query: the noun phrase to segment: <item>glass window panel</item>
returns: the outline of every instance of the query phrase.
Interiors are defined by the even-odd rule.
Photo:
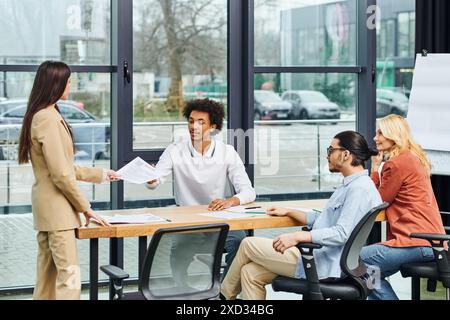
[[[398,114],[407,117],[409,99],[415,62],[415,0],[404,0],[400,1],[392,0],[379,0],[378,2],[381,12],[380,26],[377,30],[377,118],[386,116],[390,114]]]
[[[2,33],[0,40],[0,64],[38,64],[48,59],[61,60],[70,64],[109,65],[111,61],[110,54],[110,0],[48,0],[44,1],[28,0],[1,0],[0,5],[0,29]]]
[[[36,232],[33,228],[33,224],[31,214],[14,214],[10,215],[0,215],[0,228],[2,236],[0,239],[0,267],[4,272],[0,273],[0,289],[15,288],[25,286],[34,286],[36,279],[36,260],[38,248],[36,238]],[[85,240],[77,240],[77,249],[81,271],[81,280],[85,282],[89,281],[89,241]],[[109,239],[99,239],[99,265],[105,265],[109,264]],[[137,244],[131,243],[131,239],[125,239],[125,260],[136,261],[137,253]],[[99,271],[99,280],[107,280],[107,276],[103,273]],[[132,276],[135,276],[133,269],[129,269]],[[137,270],[136,262],[133,267]],[[0,297],[1,300],[5,297]]]
[[[255,66],[280,66],[315,65],[320,66],[327,65],[356,65],[356,52],[357,34],[356,30],[357,12],[356,0],[337,1],[319,0],[284,0],[278,1],[256,0],[255,5],[254,39],[255,45]]]
[[[393,57],[395,54],[395,37],[394,39],[395,33],[395,20],[391,19],[389,20],[382,20],[377,31],[377,58],[388,57]]]
[[[414,56],[415,54],[415,46],[416,28],[415,30],[416,22],[416,16],[415,12],[411,12],[410,14],[409,29],[409,56]]]
[[[399,55],[402,57],[407,57],[409,54],[410,39],[409,34],[410,33],[409,14],[408,12],[404,13],[399,13],[398,18],[398,26],[399,48]]]
[[[93,73],[73,73],[71,77],[72,81],[71,93],[68,101],[59,102],[62,111],[73,129],[77,151],[76,163],[80,166],[110,168],[109,150],[110,134],[110,75]],[[31,205],[31,187],[34,181],[34,176],[30,164],[18,166],[17,161],[17,144],[23,115],[11,122],[5,121],[3,114],[17,109],[25,110],[28,96],[31,90],[35,73],[8,73],[1,74],[0,79],[5,80],[0,101],[0,206],[1,212],[23,212],[25,206]],[[33,220],[31,212],[18,214],[0,214],[0,271],[0,287],[35,286],[37,248],[36,232],[33,228]],[[91,203],[99,205],[103,208],[109,207],[110,199],[110,183],[99,184],[79,183],[81,189]],[[87,282],[89,275],[89,241],[78,241],[78,250],[81,270],[82,280]],[[100,265],[108,263],[108,240],[101,238],[99,251]],[[107,279],[104,275],[100,273],[100,279]]]
[[[355,130],[355,106],[357,94],[357,76],[352,74],[256,74],[255,79],[255,144],[254,156],[255,160],[255,186],[258,196],[273,194],[331,191],[342,181],[341,175],[329,174],[326,156],[326,150],[335,134],[347,130]],[[273,120],[284,120],[281,122],[273,122]],[[305,120],[299,123],[298,119]]]
[[[185,101],[196,98],[211,98],[227,105],[227,0],[176,1],[171,8],[167,7],[170,1],[136,0],[133,4],[134,52],[133,96],[134,110],[134,149],[145,149],[164,148],[176,138],[173,133],[180,121],[184,126],[184,120],[181,113]]]
[[[74,133],[76,150],[76,160],[79,165],[91,167],[99,167],[110,168],[110,75],[94,73],[73,73],[71,77],[72,81],[71,93],[68,100],[59,102],[62,113],[72,127]],[[0,103],[0,206],[19,205],[31,205],[30,189],[34,179],[31,165],[18,166],[17,159],[18,139],[29,93],[34,79],[34,73],[4,73],[5,89],[8,94],[8,98],[4,97]],[[90,201],[95,202],[99,201],[109,203],[110,195],[109,184],[99,185],[79,183]]]

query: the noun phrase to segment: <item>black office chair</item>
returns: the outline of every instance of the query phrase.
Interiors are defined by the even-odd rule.
[[[220,269],[222,253],[229,228],[228,224],[213,224],[209,225],[159,229],[154,234],[149,245],[139,279],[139,292],[123,293],[123,280],[129,278],[128,274],[118,267],[109,265],[99,267],[102,271],[108,275],[113,282],[116,293],[114,300],[153,300],[157,299],[168,300],[196,300],[219,299],[220,289]],[[186,270],[182,270],[181,274],[185,275],[181,282],[177,270],[172,270],[171,265],[176,266],[177,259],[183,259],[181,250],[171,251],[172,239],[181,235],[187,245],[191,243],[189,239],[191,236],[193,245],[188,249],[194,252],[194,259]],[[196,258],[196,245],[199,241],[199,235],[202,242],[199,255],[210,255],[211,259],[200,261]]]
[[[435,261],[418,263],[409,263],[401,266],[401,273],[404,278],[411,277],[412,279],[412,300],[420,300],[420,279],[427,279],[427,291],[436,292],[437,282],[440,281],[446,290],[446,300],[450,300],[450,255],[448,251],[444,250],[444,245],[445,241],[450,246],[450,235],[442,234],[420,234],[416,233],[409,236],[413,238],[423,239],[429,241],[432,246],[435,258]],[[446,231],[449,232],[450,228],[446,227]]]
[[[305,271],[306,279],[299,279],[281,276],[276,277],[272,283],[274,291],[284,291],[294,293],[302,294],[304,300],[340,299],[345,300],[365,300],[369,293],[367,268],[360,258],[360,253],[362,248],[366,243],[375,222],[376,218],[380,212],[388,207],[389,203],[385,203],[372,209],[366,214],[356,226],[352,232],[344,247],[340,261],[340,265],[343,272],[344,276],[340,278],[330,278],[319,280],[317,273],[313,254],[313,250],[322,248],[322,245],[311,243],[303,243],[296,245],[300,251],[304,269]]]

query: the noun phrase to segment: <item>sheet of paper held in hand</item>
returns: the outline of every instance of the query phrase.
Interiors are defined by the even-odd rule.
[[[119,170],[117,172],[120,176],[122,180],[132,183],[137,184],[142,184],[155,179],[159,178],[156,169],[139,157],[137,157]]]
[[[111,224],[141,224],[159,222],[163,222],[168,221],[167,219],[151,214],[138,214],[134,215],[121,215],[107,216],[103,215],[101,216]]]

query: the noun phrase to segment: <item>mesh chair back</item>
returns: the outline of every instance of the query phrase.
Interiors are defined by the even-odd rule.
[[[384,202],[384,203],[370,210],[360,221],[353,230],[344,247],[340,262],[341,269],[345,274],[353,277],[354,278],[359,278],[365,275],[367,271],[365,264],[361,261],[360,256],[361,249],[365,246],[369,235],[372,229],[378,214],[389,206],[389,203]]]
[[[198,300],[218,297],[220,290],[220,268],[222,254],[229,227],[227,224],[215,224],[211,225],[159,229],[154,235],[149,245],[141,272],[140,285],[142,292],[146,299],[159,299]],[[199,255],[203,259],[198,259]]]

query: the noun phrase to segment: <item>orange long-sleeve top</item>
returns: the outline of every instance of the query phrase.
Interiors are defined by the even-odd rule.
[[[387,229],[387,241],[381,243],[387,246],[395,247],[431,246],[427,240],[415,239],[408,237],[412,233],[436,233],[445,234],[441,216],[439,210],[432,188],[430,178],[416,155],[409,151],[405,151],[396,157],[385,162],[381,172],[381,180],[378,172],[374,172],[371,176],[383,200],[392,204],[386,209]]]

